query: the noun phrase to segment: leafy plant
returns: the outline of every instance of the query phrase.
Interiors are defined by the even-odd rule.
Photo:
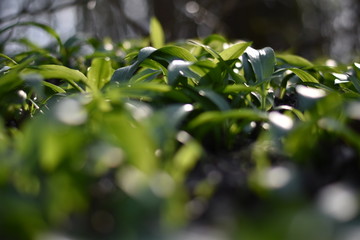
[[[152,32],[150,39],[129,40],[116,44],[109,40],[82,39],[74,38],[62,43],[56,32],[47,26],[36,23],[21,23],[2,29],[2,33],[14,27],[31,25],[42,28],[55,38],[58,48],[39,48],[28,41],[18,40],[30,50],[19,54],[0,53],[0,190],[2,201],[0,208],[0,230],[2,237],[15,239],[40,239],[54,237],[55,232],[76,237],[114,239],[171,239],[183,228],[197,222],[207,223],[205,218],[228,238],[265,239],[293,239],[300,231],[308,239],[337,239],[331,232],[341,230],[358,216],[356,200],[349,202],[355,207],[346,215],[326,208],[331,202],[316,203],[313,199],[322,199],[328,187],[335,183],[341,183],[336,191],[343,191],[349,199],[355,198],[353,189],[359,181],[357,174],[360,148],[358,126],[360,68],[359,64],[332,67],[313,63],[299,56],[286,53],[277,53],[270,47],[257,50],[251,47],[251,42],[229,42],[221,35],[212,35],[204,39],[192,39],[185,43],[166,43],[160,23],[153,17],[150,25]],[[297,224],[310,219],[320,224],[316,232],[307,224]],[[81,46],[90,46],[93,50],[86,55],[82,55]],[[219,220],[225,218],[230,224],[225,226]],[[256,230],[259,223],[263,231]]]

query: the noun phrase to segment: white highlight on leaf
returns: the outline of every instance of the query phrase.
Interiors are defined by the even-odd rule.
[[[276,189],[277,189],[281,188],[288,184],[292,177],[292,175],[289,169],[283,166],[277,166],[270,168],[266,169],[261,178],[261,184],[269,188]]]
[[[110,51],[114,49],[114,47],[112,43],[108,42],[104,44],[104,49],[108,51]]]
[[[117,182],[119,186],[125,192],[129,195],[135,197],[140,196],[140,194],[144,192],[147,187],[148,178],[147,177],[143,172],[138,169],[134,167],[127,167],[118,172],[117,177]]]
[[[297,93],[298,93],[303,96],[309,98],[316,99],[321,98],[325,96],[326,96],[326,92],[324,90],[310,87],[307,87],[302,85],[298,85],[296,88]]]
[[[189,104],[185,104],[183,107],[184,111],[189,112],[193,110],[194,110],[194,109],[193,105]]]
[[[20,98],[24,101],[27,99],[27,93],[26,92],[22,90],[18,90],[17,93]]]
[[[352,219],[357,215],[359,208],[358,202],[355,193],[348,187],[342,184],[335,184],[326,187],[321,191],[318,200],[318,204],[321,211],[331,217],[339,221],[344,221],[342,222],[348,221]]]
[[[242,63],[240,62],[236,62],[235,65],[236,68],[241,68],[242,67]]]
[[[127,102],[126,104],[125,102],[125,107],[131,112],[133,117],[138,121],[148,118],[153,112],[151,108],[148,105],[140,103],[134,102]]]
[[[269,118],[270,122],[278,127],[283,129],[286,130],[290,130],[293,126],[294,125],[293,120],[289,117],[278,112],[273,111],[275,112],[269,112]]]
[[[336,84],[347,83],[349,82],[348,76],[345,74],[336,73],[332,73],[333,76],[337,78],[335,79],[334,83]]]
[[[107,167],[111,168],[115,168],[117,167],[123,162],[124,158],[124,153],[122,149],[121,148],[105,144],[99,144],[92,149],[92,153],[99,162]]]
[[[327,61],[326,59],[325,65],[331,67],[336,67],[337,66],[337,62],[336,61],[332,59],[328,59]]]
[[[150,188],[155,195],[159,197],[167,197],[171,195],[174,191],[175,187],[175,183],[173,179],[170,176],[170,175],[164,172],[159,172],[161,173],[157,173],[155,176],[154,175],[150,181]]]
[[[69,125],[79,125],[84,123],[87,119],[87,113],[83,107],[80,102],[74,99],[66,98],[58,103],[55,108],[55,115],[59,121]]]
[[[184,131],[180,131],[177,135],[176,138],[179,142],[184,144],[190,140],[191,138],[191,137],[188,133]]]
[[[353,102],[351,103],[347,106],[346,111],[348,116],[353,119],[360,120],[360,102]]]

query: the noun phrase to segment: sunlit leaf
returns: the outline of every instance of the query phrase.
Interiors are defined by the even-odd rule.
[[[110,59],[98,58],[94,58],[96,59],[93,59],[89,70],[87,76],[89,85],[95,89],[101,89],[106,83],[110,81],[111,76],[112,76],[114,71],[112,68]]]
[[[64,79],[76,89],[81,92],[85,91],[75,82],[81,82],[86,84],[88,80],[86,76],[82,73],[80,71],[68,68],[64,66],[56,65],[43,65],[39,66],[25,69],[22,73],[36,73],[42,75],[44,79]]]
[[[164,32],[160,23],[155,17],[152,17],[150,20],[150,36],[151,42],[153,47],[158,48],[164,47],[163,46],[165,42],[165,37]]]
[[[248,72],[251,71],[254,75],[254,77],[253,82],[255,80],[257,84],[270,80],[270,78],[274,71],[275,63],[275,55],[274,50],[268,47],[259,50],[253,49],[255,48],[248,47],[243,57],[244,66],[246,66],[246,64],[250,64],[251,68],[252,69],[246,69],[244,70]],[[252,80],[249,74],[250,73],[246,73],[245,77],[251,79],[246,79],[251,81]]]
[[[287,53],[281,54],[277,53],[276,56],[278,58],[290,65],[300,67],[312,67],[313,65],[311,62],[304,58],[296,55],[290,54],[285,54]]]
[[[215,104],[219,110],[225,111],[230,109],[230,107],[227,101],[220,95],[210,89],[200,88],[198,88],[198,93],[200,96],[210,100],[213,104]]]
[[[221,57],[224,61],[231,60],[239,58],[252,43],[250,42],[239,42],[241,43],[237,43],[222,51],[220,54]]]
[[[55,92],[60,93],[66,93],[66,91],[60,87],[51,83],[44,81],[41,83],[45,86],[50,88],[51,89]]]
[[[199,80],[199,76],[188,68],[193,64],[191,62],[187,62],[180,60],[175,60],[171,62],[168,67],[168,84],[175,86],[179,77],[187,77],[195,79],[197,83]]]
[[[132,65],[126,66],[123,67],[116,70],[113,74],[111,78],[111,82],[115,82],[119,83],[128,82],[136,71],[141,63],[153,53],[157,50],[156,49],[151,47],[145,47],[140,50],[138,56],[136,60]]]
[[[262,112],[250,109],[238,109],[236,110],[231,110],[222,112],[214,111],[209,111],[201,114],[190,122],[188,126],[192,129],[196,129],[197,127],[204,126],[207,124],[212,123],[216,123],[224,121],[230,119],[243,119],[251,121],[256,120],[263,120],[267,119],[267,115]]]
[[[318,80],[312,76],[312,75],[305,71],[297,68],[289,68],[288,70],[292,71],[295,74],[304,82],[309,82],[318,83]]]
[[[175,179],[180,182],[184,181],[188,173],[195,165],[201,156],[203,152],[201,145],[197,142],[195,140],[191,139],[191,140],[187,141],[176,153],[173,159],[173,165],[172,174],[174,178]]]
[[[24,69],[30,65],[33,60],[34,59],[30,58],[20,64],[14,66],[8,70],[5,74],[0,76],[0,97],[5,93],[15,89],[20,86],[23,82],[22,78],[20,78],[20,74]]]
[[[171,46],[166,46],[161,48],[157,50],[158,51],[156,52],[170,54],[168,55],[173,57],[168,60],[175,60],[174,57],[178,59],[181,59],[187,61],[193,62],[197,61],[196,57],[193,56],[187,49],[177,46],[173,45]]]
[[[8,56],[4,54],[0,53],[0,57],[3,58],[4,58],[9,61],[16,65],[19,64],[17,62]]]

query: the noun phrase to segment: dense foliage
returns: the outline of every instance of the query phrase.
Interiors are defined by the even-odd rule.
[[[51,239],[61,234],[73,239],[191,239],[199,232],[205,239],[357,239],[359,235],[359,201],[358,197],[360,146],[360,64],[337,65],[331,60],[316,63],[288,53],[276,53],[269,47],[257,50],[251,47],[251,42],[231,42],[219,35],[165,45],[161,25],[153,18],[150,38],[113,43],[109,38],[104,40],[72,38],[63,43],[54,30],[45,25],[34,23],[22,23],[0,30],[0,33],[28,25],[39,27],[55,38],[55,44],[44,49],[25,39],[18,40],[27,50],[8,56],[0,53],[0,231],[2,239]]]

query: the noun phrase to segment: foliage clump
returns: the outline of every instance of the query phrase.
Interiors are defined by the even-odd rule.
[[[23,23],[15,25],[32,25],[43,29],[55,38],[57,47],[41,48],[27,41],[19,40],[29,50],[16,54],[0,54],[0,188],[1,196],[0,217],[0,232],[5,239],[42,239],[54,237],[58,233],[72,237],[111,239],[172,239],[179,235],[181,239],[199,225],[209,227],[225,239],[344,239],[357,229],[359,209],[358,197],[360,145],[359,121],[360,101],[360,64],[330,66],[325,63],[315,63],[289,53],[275,53],[272,48],[253,49],[250,42],[230,42],[220,35],[212,35],[204,39],[165,44],[160,24],[153,19],[151,39],[131,40],[115,43],[108,39],[104,40],[72,38],[63,43],[55,31],[47,26],[35,23]],[[83,48],[92,49],[90,54],[84,55]]]

